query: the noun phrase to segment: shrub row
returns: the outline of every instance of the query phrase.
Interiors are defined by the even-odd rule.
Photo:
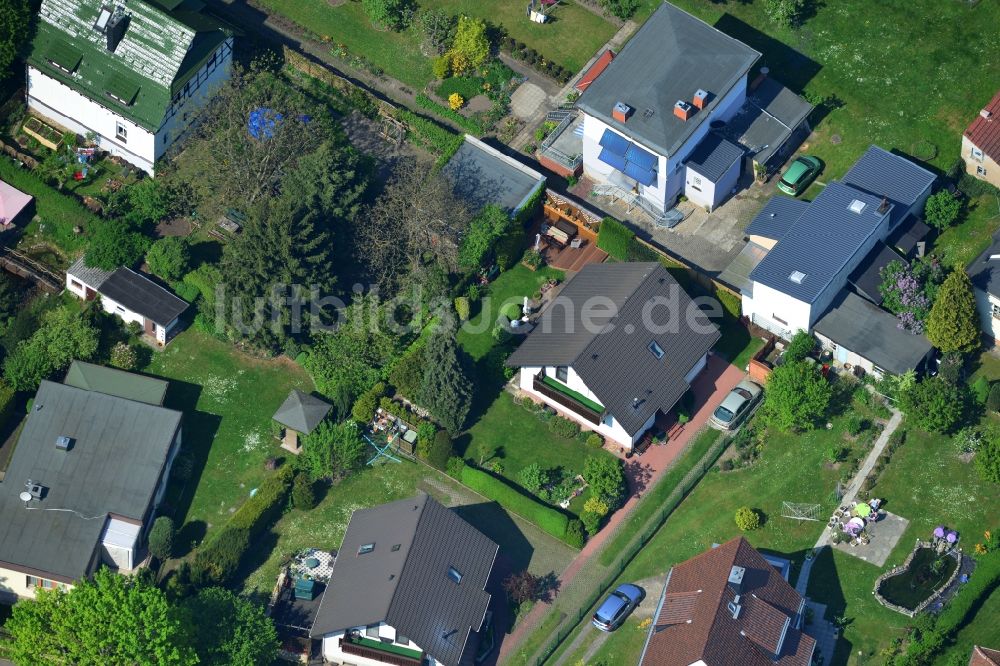
[[[573,72],[556,63],[546,59],[533,48],[527,47],[524,43],[506,36],[501,42],[501,46],[516,60],[523,61],[532,66],[535,70],[545,74],[564,84],[572,78]]]
[[[219,583],[227,582],[236,572],[241,559],[250,542],[277,520],[284,508],[293,477],[292,466],[286,466],[260,484],[256,493],[245,502],[234,514],[228,523],[196,553],[194,567],[198,572],[194,579]]]
[[[16,400],[16,390],[0,379],[0,429],[4,426],[11,415],[15,406]]]
[[[438,103],[433,100],[423,93],[417,95],[416,101],[419,106],[454,122],[468,132],[477,136],[481,136],[484,132],[484,128],[477,120],[467,117],[448,107]]]
[[[562,540],[567,540],[567,532],[570,522],[568,516],[560,511],[547,506],[522,493],[502,480],[482,470],[466,465],[461,471],[460,479],[463,484],[498,503],[504,508],[531,521],[546,532]]]
[[[636,234],[621,222],[611,217],[606,217],[601,222],[598,235],[598,247],[606,252],[612,257],[622,261],[626,260],[630,246]]]

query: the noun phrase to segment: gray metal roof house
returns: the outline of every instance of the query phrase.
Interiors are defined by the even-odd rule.
[[[36,588],[69,584],[93,572],[101,563],[127,571],[137,567],[145,534],[166,488],[170,466],[180,445],[181,413],[160,406],[66,384],[42,381],[0,483],[0,592],[9,597],[33,596]]]
[[[428,657],[445,666],[472,664],[491,598],[488,588],[498,546],[451,510],[421,492],[418,496],[353,512],[310,634],[315,639],[322,639],[324,658],[337,663],[353,661],[420,664]]]
[[[536,326],[506,363],[521,370],[520,388],[629,448],[651,427],[657,414],[667,414],[688,390],[693,379],[706,364],[706,356],[721,334],[664,267],[653,262],[589,264],[572,278],[542,315]]]
[[[488,204],[496,204],[513,215],[525,206],[535,193],[544,188],[546,179],[541,173],[504,154],[472,136],[466,135],[465,140],[460,148],[442,168],[441,173],[452,184],[453,192],[457,198],[468,203],[473,213],[477,213]]]

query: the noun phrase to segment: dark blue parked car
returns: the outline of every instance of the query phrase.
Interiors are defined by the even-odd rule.
[[[592,623],[599,630],[609,632],[618,628],[641,601],[644,597],[644,591],[637,586],[630,584],[622,584],[600,605],[593,618]]]

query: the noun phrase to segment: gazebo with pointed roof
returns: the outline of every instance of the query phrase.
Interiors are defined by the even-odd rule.
[[[282,438],[282,448],[298,455],[301,449],[298,439],[300,434],[306,435],[313,431],[326,416],[332,407],[329,403],[297,389],[293,389],[272,418],[285,428]]]

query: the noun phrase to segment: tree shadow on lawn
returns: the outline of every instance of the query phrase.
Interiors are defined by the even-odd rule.
[[[188,479],[180,479],[171,474],[167,496],[170,502],[170,514],[174,518],[175,524],[187,517],[195,492],[199,485],[210,450],[222,419],[220,416],[195,410],[202,390],[201,385],[170,379],[164,406],[182,413],[182,430],[181,453],[192,459],[191,473]]]
[[[844,595],[843,588],[837,569],[833,549],[828,546],[820,550],[811,569],[807,594],[810,600],[826,605],[826,619],[831,622],[840,617],[845,624],[850,623],[850,619],[845,618],[847,603]],[[847,664],[853,651],[853,644],[844,638],[842,629],[834,653],[833,664]]]

